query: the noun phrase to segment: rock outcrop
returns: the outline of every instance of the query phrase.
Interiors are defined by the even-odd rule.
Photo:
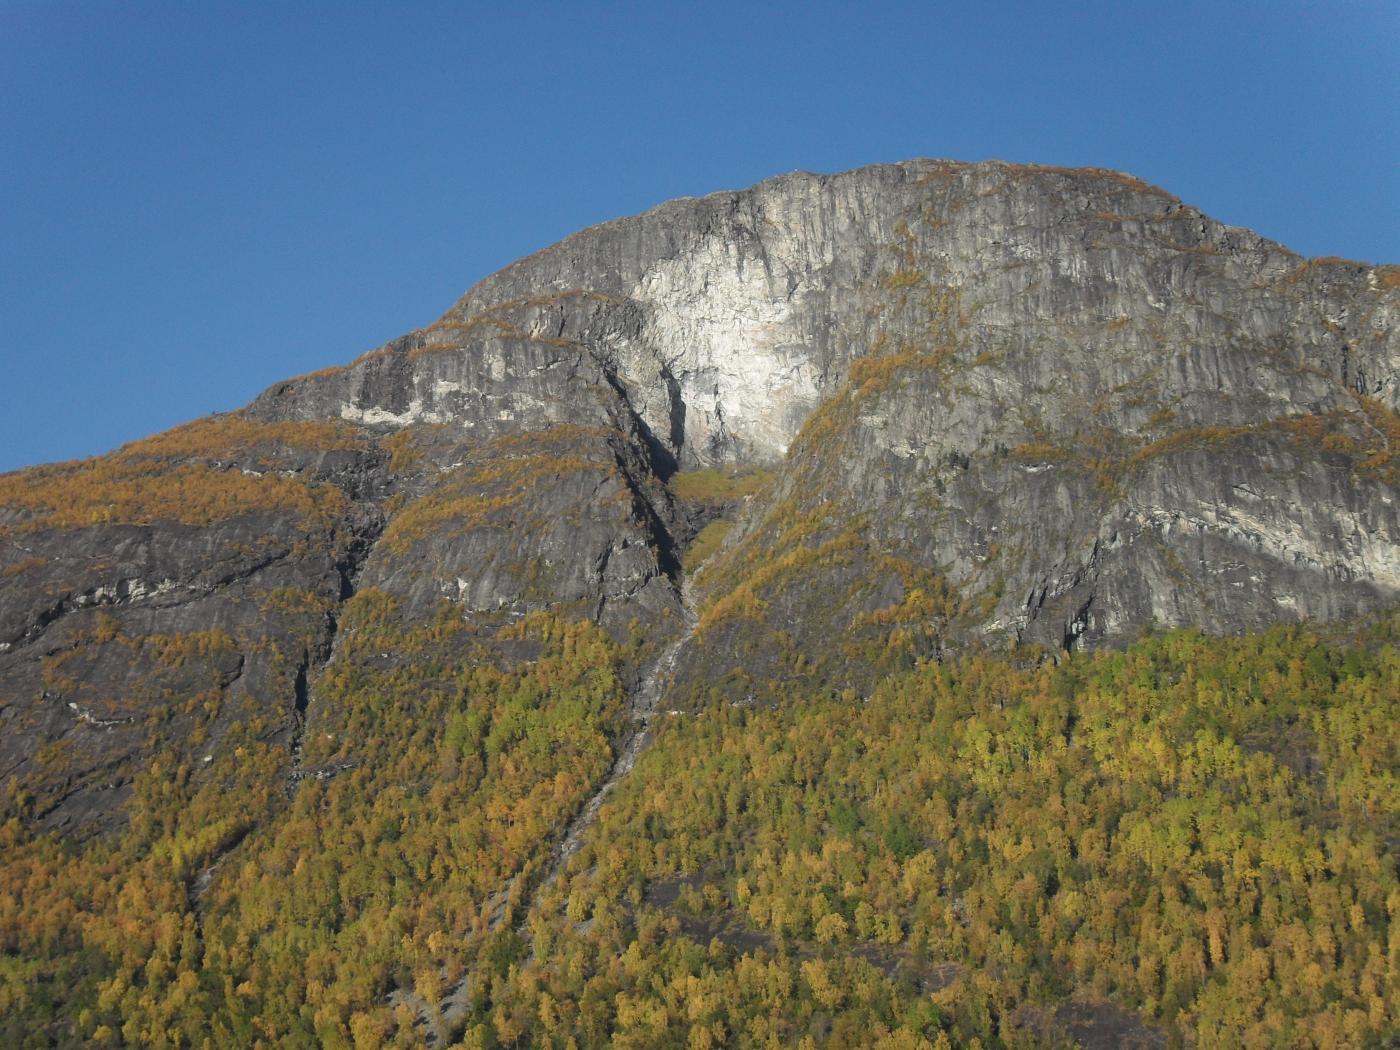
[[[677,495],[676,472],[760,466],[775,469],[772,487],[735,504],[728,540],[693,576],[703,601],[694,640],[677,655],[674,691],[699,704],[710,693],[781,696],[792,682],[858,690],[887,665],[966,646],[1113,644],[1152,624],[1234,631],[1297,618],[1343,619],[1393,603],[1400,592],[1400,325],[1400,270],[1301,257],[1246,230],[1220,224],[1160,190],[1115,172],[918,161],[829,176],[789,174],[745,191],[684,200],[583,231],[480,282],[438,321],[341,367],[276,384],[242,412],[192,425],[99,459],[0,478],[0,771],[32,819],[86,833],[119,824],[125,785],[153,747],[178,743],[195,778],[207,754],[245,739],[285,739],[291,768],[301,735],[316,726],[315,679],[334,649],[338,605],[363,585],[387,592],[409,620],[438,616],[444,602],[484,626],[546,608],[589,619],[653,654],[681,629],[680,564],[702,518]]]

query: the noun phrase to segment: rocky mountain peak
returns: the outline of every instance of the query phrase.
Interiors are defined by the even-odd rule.
[[[221,655],[201,673],[294,738],[315,672],[332,652],[342,602],[364,588],[389,596],[410,623],[436,617],[445,603],[482,629],[539,612],[586,618],[644,646],[668,645],[684,623],[683,575],[697,602],[694,636],[674,653],[676,705],[717,687],[775,696],[805,685],[860,689],[890,665],[973,646],[1119,644],[1151,624],[1233,632],[1293,619],[1339,620],[1390,604],[1400,589],[1400,531],[1395,494],[1400,433],[1400,270],[1302,257],[1249,231],[1225,225],[1130,175],[1100,170],[921,160],[831,175],[789,174],[741,191],[681,200],[582,231],[479,282],[438,320],[348,364],[274,385],[243,412],[196,423],[100,459],[7,476],[0,534],[0,684],[9,696],[15,769],[29,769],[35,740],[67,741],[83,711],[112,730],[42,790],[113,812],[95,793],[115,755],[141,753],[139,734],[119,745],[120,696],[173,695],[196,686],[131,660],[142,639],[214,631]],[[284,602],[303,611],[289,620],[266,615]]]
[[[812,409],[840,388],[852,362],[880,340],[907,339],[930,318],[880,316],[894,281],[921,278],[960,308],[948,327],[971,345],[1008,337],[1082,342],[1083,330],[1095,332],[1098,360],[1137,355],[1165,341],[1243,341],[1289,348],[1363,393],[1396,402],[1392,314],[1378,298],[1387,274],[1343,263],[1314,266],[1252,232],[1219,224],[1160,190],[1117,172],[918,160],[828,176],[797,174],[771,179],[745,191],[670,202],[643,215],[593,226],[480,282],[437,322],[341,369],[273,388],[253,409],[274,418],[338,418],[379,426],[434,422],[493,431],[576,417],[585,410],[543,375],[554,368],[593,367],[620,385],[651,434],[684,464],[780,459]],[[1079,393],[1101,393],[1099,370],[1075,376]]]

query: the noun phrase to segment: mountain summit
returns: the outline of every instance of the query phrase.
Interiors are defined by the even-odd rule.
[[[308,800],[358,790],[363,820],[399,822],[404,865],[455,867],[409,850],[415,806],[470,805],[477,821],[455,841],[478,859],[462,869],[452,937],[502,936],[568,868],[604,801],[664,722],[727,707],[783,709],[814,697],[856,706],[894,676],[983,654],[1024,669],[1078,650],[1122,649],[1148,629],[1192,627],[1217,636],[1370,617],[1400,599],[1400,269],[1301,257],[1125,174],[1103,170],[921,160],[825,176],[797,173],[588,228],[479,282],[437,321],[339,367],[277,383],[242,411],[206,418],[97,458],[0,476],[0,757],[15,825],[89,851],[141,837],[140,864],[177,856],[174,939],[191,915],[191,953],[265,997],[239,935],[210,955],[204,910],[251,908],[240,865],[289,872],[298,848],[288,822],[316,823]],[[453,1038],[484,999],[469,965],[416,945],[416,978],[386,961],[323,1030],[349,1038],[351,1015],[406,1009],[423,1039]],[[374,837],[321,835],[322,849],[355,852]],[[406,940],[432,923],[393,912]],[[320,921],[344,932],[363,903]],[[129,1018],[120,989],[98,1011]],[[1159,996],[1142,1015],[1171,1025]],[[451,738],[451,758],[423,758]]]
[[[483,280],[437,321],[340,367],[276,384],[243,411],[202,420],[97,459],[24,471],[2,480],[0,688],[8,698],[7,768],[27,772],[46,743],[78,752],[56,768],[49,820],[114,810],[111,765],[145,733],[122,697],[196,695],[196,683],[131,658],[102,634],[187,638],[219,630],[231,643],[207,685],[292,734],[312,678],[331,652],[338,607],[363,586],[392,598],[411,621],[433,617],[441,602],[482,623],[544,610],[595,621],[621,639],[634,621],[653,646],[682,625],[682,564],[696,531],[716,520],[704,546],[720,548],[690,574],[702,625],[679,658],[684,687],[860,686],[885,667],[848,656],[844,640],[898,638],[911,659],[971,643],[1060,647],[1127,640],[1148,625],[1238,632],[1288,620],[1349,618],[1392,603],[1400,592],[1400,507],[1394,500],[1400,442],[1400,269],[1300,258],[1248,231],[1219,224],[1161,190],[1111,171],[918,161],[827,176],[789,174],[740,192],[677,201],[578,233]],[[269,596],[295,592],[316,614],[268,615]],[[732,499],[733,475],[749,475],[751,491]]]

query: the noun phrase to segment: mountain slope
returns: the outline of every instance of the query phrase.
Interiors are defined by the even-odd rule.
[[[612,901],[625,887],[724,870],[723,894],[769,870],[775,857],[695,842],[663,863],[666,817],[624,833],[606,806],[596,851],[634,849],[655,859],[604,887],[574,867],[568,892],[552,888],[557,842],[657,732],[680,769],[704,766],[697,740],[725,740],[725,712],[776,705],[790,733],[869,698],[897,726],[949,702],[928,668],[1000,659],[1014,708],[1052,687],[1023,668],[1066,650],[1124,646],[1148,627],[1191,627],[1224,634],[1382,615],[1399,592],[1400,270],[1304,258],[1117,172],[917,160],[833,176],[791,175],[587,229],[484,280],[435,323],[341,367],[276,384],[243,411],[197,422],[96,459],[0,477],[0,769],[6,780],[9,989],[36,965],[60,991],[53,1000],[8,990],[39,1039],[105,1038],[340,1041],[386,1037],[391,992],[430,1004],[459,987],[483,1023],[498,995],[477,979],[520,961],[511,930],[573,894]],[[1308,748],[1333,755],[1338,786],[1355,756],[1323,714],[1325,666],[1289,709],[1264,720],[1289,742],[1267,751],[1305,809],[1300,843],[1369,809],[1316,779]],[[1177,1032],[1211,1014],[1186,992],[1131,990],[1120,971],[1084,964],[1081,981]],[[932,813],[894,804],[853,824],[845,838],[905,865]],[[1068,1023],[1053,1011],[1011,1023],[1012,1006],[1074,991],[1020,978],[999,992],[1005,1041]],[[786,950],[788,937],[844,944],[768,908],[729,945]],[[923,957],[1017,974],[1007,955],[924,937]],[[1234,739],[1265,724],[1189,717],[1161,729],[1164,748],[1185,749],[1206,724]],[[41,874],[69,856],[62,919],[38,921]],[[667,775],[646,755],[618,804],[641,806]],[[1125,712],[1103,696],[1053,717],[1100,717],[1112,739]],[[809,803],[846,828],[826,790],[822,760],[808,778]],[[1358,695],[1386,680],[1388,663],[1355,656]],[[849,902],[843,922],[869,939],[880,925]],[[444,1028],[404,1007],[403,1039]],[[136,937],[130,927],[152,900],[164,926]],[[135,890],[113,899],[91,889],[115,872]],[[286,879],[298,890],[286,915],[275,903]],[[188,974],[187,995],[171,1006],[167,984]],[[760,747],[741,726],[721,747]],[[1229,805],[1260,805],[1253,781]],[[655,719],[633,729],[637,695]],[[1324,639],[1288,643],[1332,657]],[[1004,804],[984,782],[979,807]]]

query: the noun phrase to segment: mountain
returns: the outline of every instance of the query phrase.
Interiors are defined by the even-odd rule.
[[[918,160],[828,176],[794,174],[590,228],[486,278],[435,322],[341,366],[276,384],[243,410],[198,421],[99,457],[0,476],[0,771],[8,782],[0,996],[14,1044],[489,1043],[795,1043],[920,1045],[1235,1041],[1351,1046],[1397,1033],[1396,749],[1397,698],[1391,612],[1400,596],[1400,268],[1303,257],[1116,171]],[[1005,910],[1013,870],[1046,899],[1028,916]],[[1289,939],[1307,994],[1291,990],[1270,948]],[[647,983],[661,973],[692,987],[688,1008]],[[1221,1005],[1243,987],[1264,998],[1248,1017]],[[1191,931],[1157,958],[1151,928]],[[1150,807],[1130,765],[1156,775]],[[721,1020],[716,999],[750,1004]],[[658,952],[655,972],[626,960]]]

